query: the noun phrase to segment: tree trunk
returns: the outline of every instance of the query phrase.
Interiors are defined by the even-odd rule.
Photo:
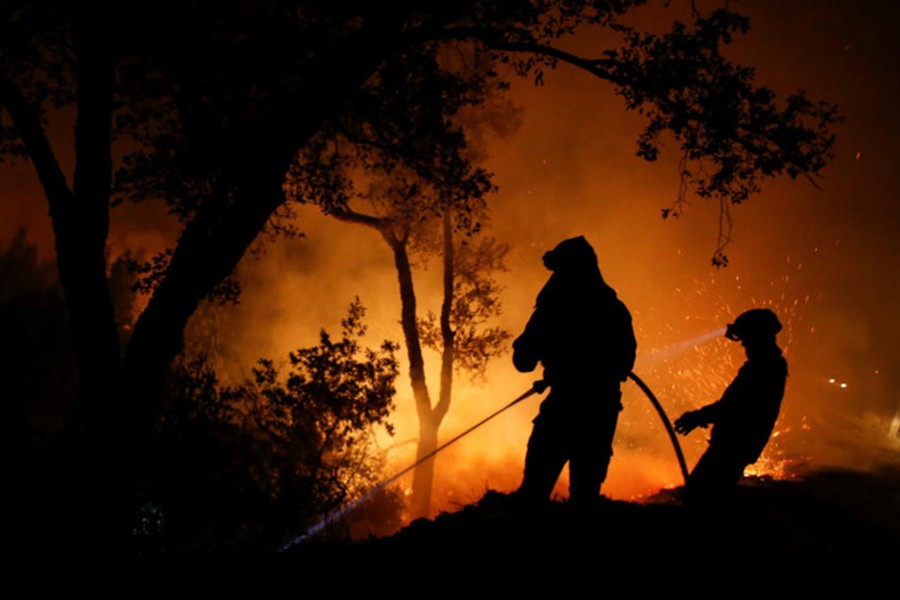
[[[30,105],[12,80],[0,73],[0,103],[7,109],[31,159],[47,198],[54,235],[58,271],[66,299],[70,337],[79,372],[78,414],[82,423],[89,422],[88,416],[103,415],[111,396],[108,392],[120,360],[113,305],[107,285],[105,247],[108,232],[111,171],[111,138],[113,62],[103,37],[95,28],[81,23],[76,29],[76,77],[78,109],[75,136],[75,170],[73,188],[69,186],[43,129],[38,108]]]
[[[454,266],[455,257],[453,241],[452,224],[450,213],[446,212],[443,219],[443,296],[440,320],[440,325],[442,345],[441,384],[438,403],[435,409],[435,417],[439,425],[449,409],[452,393],[455,340],[455,334],[451,326],[451,319],[454,297],[454,283],[455,279]]]
[[[307,85],[294,97],[285,99],[265,123],[250,122],[244,140],[235,140],[232,164],[223,165],[221,171],[235,174],[227,202],[208,201],[184,230],[165,278],[136,325],[123,363],[106,271],[106,258],[112,173],[111,142],[116,53],[108,24],[88,10],[76,16],[75,35],[77,121],[75,136],[76,167],[71,190],[42,127],[39,107],[31,106],[13,80],[0,72],[0,103],[7,109],[35,167],[49,203],[61,283],[65,293],[71,340],[80,378],[74,428],[81,452],[73,459],[79,468],[70,473],[69,488],[77,489],[77,506],[69,508],[82,524],[74,529],[96,532],[97,544],[111,551],[124,546],[111,542],[130,538],[134,486],[143,469],[136,457],[146,457],[167,368],[183,347],[183,329],[201,301],[228,276],[284,198],[281,187],[295,149],[303,145],[377,67],[386,54],[402,46],[387,44],[404,19],[382,19],[329,50],[307,74]],[[61,534],[82,549],[91,543],[91,537]],[[60,495],[60,501],[70,505],[73,498]]]
[[[105,251],[109,225],[110,187],[112,174],[111,143],[114,68],[112,51],[104,31],[107,25],[85,18],[75,23],[76,95],[78,109],[75,132],[75,170],[71,189],[46,137],[36,107],[31,106],[12,81],[0,75],[0,102],[7,108],[34,165],[48,200],[55,241],[59,275],[66,301],[69,336],[79,375],[76,403],[70,414],[68,434],[74,445],[64,470],[66,481],[57,482],[70,494],[59,506],[58,514],[49,516],[62,519],[65,539],[76,539],[88,530],[91,534],[77,542],[82,551],[90,551],[92,538],[111,549],[113,540],[121,542],[128,535],[127,510],[123,505],[124,487],[118,483],[124,463],[114,449],[121,432],[117,425],[120,354],[114,307],[107,283]]]
[[[439,428],[450,407],[452,391],[453,361],[453,331],[450,325],[450,318],[453,300],[453,285],[454,279],[453,264],[454,258],[451,220],[448,212],[443,219],[443,297],[440,320],[442,345],[441,377],[438,403],[435,407],[419,413],[419,437],[417,449],[417,461],[437,449]],[[412,517],[426,517],[430,514],[435,465],[435,459],[431,458],[416,469],[414,476],[411,511]]]
[[[111,142],[113,78],[113,63],[109,46],[95,23],[81,23],[77,28],[77,91],[78,113],[75,132],[76,169],[74,173],[71,201],[63,204],[53,219],[56,237],[57,259],[62,286],[65,291],[74,351],[79,369],[79,404],[87,426],[102,437],[115,420],[113,414],[116,410],[115,391],[121,357],[114,309],[106,275],[106,244],[109,228],[110,192],[112,173]]]
[[[259,152],[257,158],[240,178],[230,204],[223,210],[200,210],[185,228],[172,256],[166,275],[135,325],[124,363],[124,370],[131,397],[132,413],[130,418],[136,436],[146,442],[159,411],[167,369],[184,347],[184,331],[189,319],[214,288],[233,272],[239,262],[277,208],[283,201],[282,180],[289,165],[291,153]],[[224,206],[215,202],[221,198],[209,198],[210,205]]]
[[[453,354],[453,333],[450,323],[453,299],[453,267],[454,257],[451,219],[448,213],[443,220],[444,243],[443,252],[443,276],[444,290],[440,321],[441,336],[443,342],[440,389],[437,405],[432,407],[424,370],[424,361],[418,328],[415,292],[406,239],[396,237],[382,229],[383,235],[393,250],[401,297],[401,324],[406,342],[410,369],[410,377],[419,423],[419,436],[417,445],[416,462],[437,450],[439,428],[449,409],[452,394]],[[414,469],[410,513],[413,518],[426,517],[430,514],[435,465],[435,458],[431,458]]]
[[[77,61],[76,69],[78,114],[75,131],[76,165],[73,178],[72,197],[53,218],[60,280],[65,292],[73,350],[78,365],[79,387],[76,409],[73,416],[77,456],[76,473],[81,504],[74,518],[85,540],[96,540],[98,553],[106,554],[125,547],[129,539],[133,510],[132,491],[127,474],[131,466],[127,455],[118,451],[128,434],[121,428],[124,403],[120,393],[121,356],[115,314],[106,271],[106,245],[109,228],[110,194],[112,177],[111,136],[113,106],[114,52],[104,31],[109,26],[82,15],[75,28]]]
[[[440,422],[433,413],[425,376],[423,356],[417,321],[416,302],[411,267],[408,254],[407,239],[399,238],[382,231],[383,235],[393,251],[400,289],[401,303],[401,324],[407,348],[411,382],[418,419],[420,432],[417,448],[417,460],[433,452],[437,444],[437,433]],[[413,518],[426,517],[429,511],[435,459],[431,459],[414,469],[411,505],[411,514]]]
[[[410,506],[410,514],[412,518],[427,518],[430,514],[435,466],[435,458],[434,456],[416,467],[414,471],[412,491]],[[435,451],[438,446],[438,435],[441,419],[436,418],[433,412],[429,411],[427,415],[419,417],[419,436],[417,444],[416,462]]]
[[[341,102],[354,92],[377,67],[383,57],[380,53],[354,52],[371,40],[372,36],[360,35],[345,47],[336,47],[307,73],[309,81],[297,95],[280,102],[271,114],[259,119],[250,110],[245,129],[230,140],[229,149],[220,153],[229,159],[220,169],[226,178],[216,198],[206,198],[196,214],[186,226],[177,244],[165,277],[136,323],[125,359],[125,372],[130,388],[137,393],[134,411],[137,425],[146,429],[157,415],[166,370],[184,346],[183,333],[189,319],[203,300],[230,274],[276,210],[284,202],[283,183],[296,151],[303,147],[341,107]]]

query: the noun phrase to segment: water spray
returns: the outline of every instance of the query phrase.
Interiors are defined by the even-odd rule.
[[[698,335],[690,339],[667,346],[647,356],[642,356],[638,361],[644,366],[666,360],[713,339],[721,337],[725,334],[726,328],[719,328]]]

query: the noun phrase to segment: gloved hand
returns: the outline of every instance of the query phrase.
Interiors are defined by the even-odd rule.
[[[679,434],[686,435],[699,426],[705,425],[699,418],[699,411],[688,411],[681,415],[674,423],[674,428]]]

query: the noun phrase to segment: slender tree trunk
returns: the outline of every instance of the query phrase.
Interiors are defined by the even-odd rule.
[[[443,221],[443,296],[440,319],[442,346],[440,386],[438,402],[434,408],[419,414],[419,441],[417,449],[417,460],[437,449],[439,429],[451,403],[454,352],[453,341],[454,335],[450,323],[453,300],[454,274],[453,270],[454,256],[453,249],[452,228],[449,214],[446,214]],[[413,517],[426,517],[430,513],[436,459],[432,458],[421,465],[415,472],[413,489],[412,512]]]
[[[449,409],[452,395],[454,356],[454,342],[455,334],[451,326],[451,319],[454,297],[454,283],[455,279],[454,266],[455,257],[453,241],[452,223],[450,213],[444,214],[443,223],[443,296],[440,320],[440,325],[442,345],[441,382],[439,401],[435,409],[435,415],[439,423],[443,419]]]
[[[417,466],[414,471],[412,493],[410,505],[410,514],[412,518],[427,518],[430,514],[435,468],[435,456]],[[430,453],[435,451],[438,446],[438,435],[441,422],[430,410],[424,417],[420,416],[419,421],[419,435],[417,445],[416,461],[420,460]]]
[[[401,301],[401,325],[407,349],[410,378],[419,425],[419,434],[417,444],[416,463],[437,448],[439,427],[449,407],[452,369],[452,354],[444,353],[441,374],[441,394],[437,406],[433,408],[426,380],[422,347],[417,321],[417,309],[413,278],[408,252],[408,231],[399,237],[391,228],[395,225],[389,220],[370,216],[345,209],[331,213],[334,217],[344,221],[368,226],[377,229],[392,250],[398,279]],[[410,507],[410,513],[414,518],[427,517],[430,511],[434,474],[434,458],[419,465],[414,471]],[[449,329],[449,318],[452,296],[448,302],[446,295],[442,311],[442,332]],[[445,284],[447,273],[445,260]],[[452,269],[450,275],[452,288]],[[452,268],[452,256],[449,264]]]
[[[453,333],[450,323],[453,298],[454,264],[452,225],[449,214],[444,218],[443,227],[444,238],[443,275],[444,290],[440,321],[441,334],[443,343],[440,389],[437,405],[432,407],[424,370],[424,361],[418,328],[415,292],[406,239],[400,239],[381,231],[393,250],[400,290],[401,302],[401,324],[406,342],[410,369],[410,376],[419,424],[419,433],[416,457],[417,462],[437,449],[440,426],[449,409],[452,392],[453,354]],[[410,511],[413,518],[427,517],[430,513],[434,479],[435,459],[431,458],[420,465],[414,470]]]
[[[398,277],[401,300],[401,325],[406,343],[409,363],[410,377],[419,424],[419,437],[417,447],[417,461],[433,451],[437,446],[437,431],[440,421],[434,422],[433,413],[424,370],[424,360],[417,322],[416,300],[406,238],[398,238],[383,232],[384,237],[392,248]],[[420,465],[414,470],[411,505],[411,513],[414,518],[427,516],[429,510],[435,460],[431,459]]]

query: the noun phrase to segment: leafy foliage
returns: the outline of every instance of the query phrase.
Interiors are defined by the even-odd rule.
[[[399,232],[450,210],[466,215],[483,206],[483,196],[494,190],[490,173],[468,160],[467,154],[470,141],[458,119],[462,110],[482,106],[499,92],[495,82],[489,81],[485,64],[453,65],[437,45],[420,51],[401,54],[385,62],[354,98],[355,110],[335,120],[297,156],[288,178],[288,196],[295,201],[314,203],[327,213],[344,212],[355,200],[371,205],[374,216],[395,222]],[[461,218],[459,222],[471,229],[476,223]]]
[[[464,239],[455,246],[453,272],[454,278],[450,321],[452,329],[454,369],[458,372],[467,372],[474,380],[483,377],[488,361],[506,352],[511,334],[498,326],[488,326],[489,322],[500,315],[501,309],[499,298],[500,287],[495,277],[497,273],[507,270],[503,261],[510,248],[493,238],[479,235]],[[442,351],[444,342],[437,315],[430,310],[426,317],[418,322],[422,344],[435,350]]]
[[[615,28],[624,35],[626,45],[620,50],[606,52],[610,78],[626,101],[626,106],[648,116],[649,123],[638,138],[638,155],[651,162],[660,155],[662,134],[666,131],[678,141],[682,153],[681,168],[682,182],[674,208],[663,210],[663,217],[680,216],[690,187],[700,198],[719,198],[722,212],[718,245],[712,260],[716,266],[726,266],[728,261],[723,251],[730,240],[731,217],[727,205],[741,203],[760,190],[761,180],[784,173],[793,179],[802,174],[812,180],[834,156],[834,125],[842,121],[835,106],[823,101],[813,102],[802,92],[791,94],[779,105],[771,88],[753,86],[754,69],[733,63],[721,54],[720,47],[731,43],[735,35],[747,33],[749,22],[744,16],[720,8],[706,17],[698,17],[692,28],[677,21],[665,35],[644,34],[622,25]]]
[[[394,383],[397,375],[396,344],[386,341],[377,349],[360,347],[365,333],[364,310],[357,299],[343,322],[342,338],[336,340],[322,330],[318,345],[290,352],[288,372],[283,373],[269,360],[260,360],[253,379],[235,387],[222,387],[203,357],[179,363],[173,373],[169,405],[157,429],[158,456],[157,493],[176,544],[194,540],[202,546],[276,544],[283,535],[301,530],[336,508],[363,495],[383,478],[381,459],[374,438],[377,426],[392,431],[388,418],[393,407]],[[369,509],[387,511],[385,527],[398,517],[399,502],[388,492]]]
[[[623,18],[646,0],[475,0],[431,6],[405,2],[384,6],[349,3],[284,2],[274,0],[247,4],[138,2],[110,14],[117,19],[144,22],[149,35],[137,32],[126,39],[109,32],[109,50],[116,62],[116,136],[129,144],[117,176],[118,200],[163,198],[186,223],[207,212],[206,225],[245,202],[238,194],[247,177],[264,177],[263,154],[300,153],[293,170],[292,198],[317,202],[327,210],[342,207],[352,196],[347,169],[376,169],[392,174],[395,196],[414,198],[410,212],[439,211],[455,198],[475,200],[490,189],[490,175],[466,161],[462,129],[451,121],[460,108],[482,104],[485,98],[508,85],[494,65],[511,64],[517,73],[543,83],[546,71],[565,61],[612,83],[629,108],[646,114],[649,123],[637,139],[638,154],[650,161],[659,157],[664,134],[675,136],[683,156],[682,185],[676,206],[663,214],[679,214],[687,191],[740,203],[758,190],[763,178],[778,175],[815,177],[833,155],[833,126],[840,120],[834,107],[796,92],[779,103],[771,90],[753,85],[754,70],[734,63],[722,55],[721,48],[749,29],[748,19],[726,7],[704,15],[692,10],[693,23],[675,22],[666,34],[645,33],[623,24]],[[35,6],[19,1],[4,4],[0,53],[0,104],[9,107],[17,92],[39,113],[73,102],[78,23],[90,22],[91,13],[48,0]],[[606,33],[594,56],[571,54],[560,42],[584,31]],[[24,150],[6,111],[0,117],[6,155]],[[483,57],[466,69],[445,68],[460,47],[462,55]],[[434,183],[434,194],[422,193],[422,181]]]
[[[0,32],[2,39],[0,46],[0,105],[7,103],[13,88],[17,87],[27,95],[33,106],[38,107],[42,118],[44,109],[57,109],[74,101],[73,76],[73,54],[68,43],[72,25],[66,21],[66,15],[52,2],[44,2],[43,10],[31,10],[34,4],[25,0],[8,0],[0,4]],[[28,158],[28,152],[22,142],[20,134],[6,111],[0,111],[0,164],[9,159]],[[34,69],[35,64],[42,65],[41,69]],[[40,39],[43,43],[35,44],[35,39]]]
[[[141,261],[129,257],[126,261],[126,268],[134,275],[135,280],[131,290],[144,295],[151,295],[165,279],[167,270],[174,251],[171,247],[152,256],[149,260]],[[207,299],[220,305],[237,304],[241,293],[240,283],[232,275],[224,279],[207,293]]]

